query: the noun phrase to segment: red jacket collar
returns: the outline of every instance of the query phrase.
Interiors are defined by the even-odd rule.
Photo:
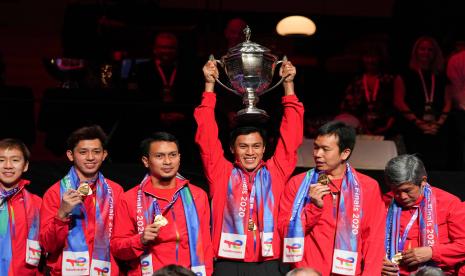
[[[259,163],[256,168],[252,171],[248,171],[244,168],[240,162],[236,160],[234,163],[234,166],[238,168],[248,175],[253,175],[260,169],[266,165],[266,164],[262,159]]]
[[[156,192],[155,189],[152,184],[151,177],[149,176],[147,181],[143,188],[142,188],[144,193],[147,193],[153,196],[155,196]],[[186,179],[180,177],[176,177],[176,190],[180,190],[183,187],[189,184],[189,181]]]

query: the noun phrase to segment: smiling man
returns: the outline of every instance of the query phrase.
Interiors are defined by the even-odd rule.
[[[171,134],[164,132],[158,132],[141,142],[142,163],[148,172],[141,183],[125,193],[117,210],[115,232],[111,242],[112,251],[116,258],[128,262],[128,276],[152,275],[156,271],[169,264],[175,264],[189,268],[199,276],[212,275],[213,261],[210,233],[210,210],[207,195],[203,190],[195,186],[178,174],[181,158],[177,139]]]
[[[465,261],[465,210],[459,198],[438,188],[431,186],[427,181],[427,173],[422,161],[414,155],[400,155],[390,160],[387,164],[385,170],[385,179],[391,190],[385,197],[388,210],[386,222],[386,256],[384,260],[382,275],[410,275],[422,266],[436,266],[440,268],[448,275],[457,275],[458,266]]]
[[[249,126],[237,128],[231,133],[230,149],[236,159],[233,164],[224,157],[222,146],[218,137],[218,128],[215,118],[216,95],[213,91],[218,72],[215,62],[210,61],[204,66],[205,88],[201,103],[196,109],[194,115],[198,125],[196,136],[196,141],[200,148],[205,173],[208,181],[212,203],[213,250],[217,259],[215,266],[215,275],[281,275],[279,269],[279,261],[281,254],[281,242],[277,230],[278,204],[286,182],[294,170],[297,162],[297,149],[303,138],[303,106],[294,93],[294,85],[293,80],[296,73],[295,67],[287,61],[282,64],[279,74],[285,78],[283,84],[285,96],[281,99],[284,111],[280,129],[280,135],[274,155],[266,163],[263,159],[266,138],[263,129]]]
[[[373,179],[358,172],[348,164],[348,160],[354,147],[356,135],[353,128],[341,122],[333,121],[324,125],[318,130],[314,145],[313,155],[316,167],[304,173],[297,175],[290,179],[281,201],[279,219],[279,230],[284,239],[283,261],[292,263],[296,267],[311,267],[326,275],[380,275],[382,263],[379,258],[383,257],[384,217],[385,211],[378,183]]]
[[[66,155],[73,164],[67,175],[48,189],[44,196],[41,209],[40,238],[41,243],[48,254],[46,264],[50,275],[119,275],[119,269],[110,252],[110,240],[114,223],[115,207],[123,190],[119,185],[104,177],[99,170],[107,155],[106,146],[107,136],[99,126],[82,127],[73,132],[68,139]]]
[[[41,258],[42,251],[38,241],[39,227],[39,215],[41,200],[38,196],[32,194],[27,191],[26,187],[30,182],[23,179],[23,175],[28,169],[30,153],[25,144],[19,140],[13,139],[4,139],[0,141],[0,249],[0,275],[13,275],[30,276],[38,274],[37,267]]]

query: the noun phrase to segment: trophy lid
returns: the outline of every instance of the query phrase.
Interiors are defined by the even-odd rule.
[[[233,47],[228,50],[228,56],[245,53],[269,53],[270,51],[269,49],[254,42],[250,41],[251,31],[248,25],[246,27],[243,31],[245,35],[246,39],[245,41]]]

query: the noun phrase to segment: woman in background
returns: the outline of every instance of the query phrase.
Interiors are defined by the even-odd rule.
[[[446,75],[443,73],[444,63],[442,52],[435,39],[425,36],[417,39],[413,47],[409,64],[409,68],[396,77],[394,84],[394,105],[402,114],[399,126],[404,137],[407,153],[419,153],[424,161],[427,167],[433,170],[443,169],[446,162],[446,154],[447,137],[444,125],[451,107],[451,101],[446,90]]]

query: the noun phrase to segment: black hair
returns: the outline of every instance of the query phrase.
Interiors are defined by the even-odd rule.
[[[143,140],[140,145],[140,152],[142,156],[144,156],[148,157],[150,152],[150,147],[153,142],[163,141],[170,142],[174,142],[176,145],[179,151],[180,147],[179,146],[179,142],[176,137],[172,134],[167,132],[155,132],[149,137]]]
[[[153,273],[153,276],[196,276],[196,274],[192,271],[184,267],[179,265],[172,264],[163,267]]]
[[[356,132],[353,127],[348,125],[343,122],[337,121],[330,121],[319,128],[317,132],[317,136],[331,135],[335,135],[338,139],[338,145],[340,153],[349,148],[352,153],[355,144],[356,136]]]
[[[76,130],[71,133],[67,140],[67,150],[71,150],[72,151],[77,145],[80,141],[85,140],[90,140],[99,139],[101,143],[103,148],[106,149],[108,140],[106,133],[103,130],[99,125],[90,125],[92,126],[88,126],[82,127]]]
[[[26,145],[20,140],[18,139],[10,138],[6,138],[1,140],[0,141],[0,149],[5,149],[12,148],[20,150],[22,152],[25,162],[28,162],[30,158],[30,152]]]
[[[266,144],[267,138],[267,134],[265,129],[259,127],[253,126],[239,126],[232,130],[230,134],[230,146],[232,146],[233,147],[238,136],[243,135],[247,135],[253,133],[259,133],[263,141],[264,147]]]

